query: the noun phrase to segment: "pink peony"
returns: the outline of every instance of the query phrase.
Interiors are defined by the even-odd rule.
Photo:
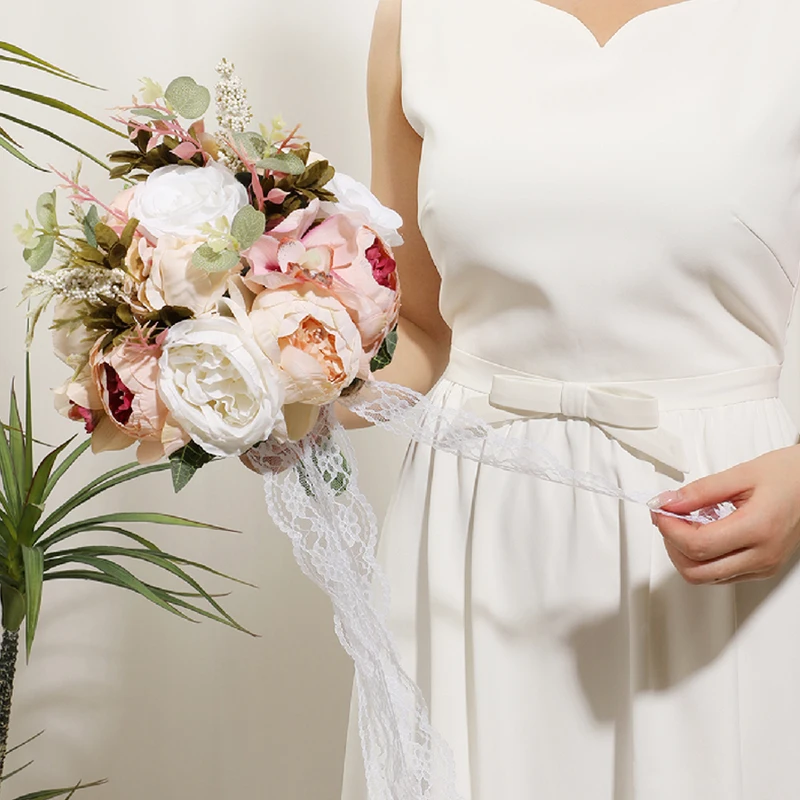
[[[357,234],[358,256],[347,266],[336,270],[335,277],[331,290],[349,311],[361,334],[364,351],[369,358],[375,355],[384,339],[397,323],[399,312],[399,285],[395,262],[389,247],[369,228],[361,227]]]
[[[138,440],[137,458],[142,463],[151,463],[187,444],[189,438],[172,419],[157,390],[158,360],[161,355],[161,347],[129,337],[105,354],[96,347],[91,356],[92,377],[106,417],[119,434],[127,438],[129,445]],[[122,442],[108,430],[96,442],[93,435],[93,449],[116,449]]]

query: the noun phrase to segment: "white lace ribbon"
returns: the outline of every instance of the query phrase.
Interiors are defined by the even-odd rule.
[[[263,474],[267,505],[274,522],[291,540],[299,567],[332,599],[335,633],[354,663],[359,727],[369,800],[459,800],[451,751],[431,725],[426,703],[418,687],[404,670],[387,621],[389,586],[376,560],[378,525],[374,511],[358,487],[355,455],[349,439],[336,421],[332,406],[326,406],[313,432],[299,442],[263,443],[247,454],[252,465]],[[625,490],[600,475],[576,471],[559,462],[546,448],[529,440],[504,436],[477,416],[466,411],[443,408],[404,386],[369,380],[356,393],[339,400],[355,414],[376,425],[423,444],[476,462],[644,505],[652,493]],[[729,504],[685,516],[702,524],[719,518],[735,509]]]

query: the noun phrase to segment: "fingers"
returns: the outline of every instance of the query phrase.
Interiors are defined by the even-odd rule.
[[[677,514],[685,514],[726,501],[742,500],[748,497],[753,491],[756,477],[750,461],[742,464],[697,480],[685,485],[676,491],[665,492],[650,501],[651,508],[663,508]]]
[[[739,509],[731,515],[715,522],[703,525],[651,512],[652,519],[667,543],[693,562],[704,562],[716,559],[752,545],[752,535],[748,515],[744,509]]]
[[[777,574],[779,566],[770,564],[768,568],[763,568],[758,552],[753,549],[741,550],[711,561],[697,562],[688,558],[669,543],[665,543],[668,555],[677,570],[687,582],[694,585],[711,584],[725,584],[750,580],[771,578]]]

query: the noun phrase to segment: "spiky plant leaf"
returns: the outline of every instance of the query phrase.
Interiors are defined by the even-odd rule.
[[[22,545],[22,554],[25,571],[26,623],[26,654],[29,659],[36,631],[41,605],[43,577],[44,573],[44,554],[41,549]]]

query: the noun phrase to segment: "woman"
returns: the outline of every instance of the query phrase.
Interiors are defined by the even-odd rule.
[[[374,192],[403,215],[406,243],[397,254],[403,289],[403,314],[396,360],[380,377],[425,391],[441,406],[476,410],[510,436],[539,440],[568,465],[662,495],[652,504],[680,514],[727,500],[739,507],[732,515],[701,528],[627,503],[479,465],[412,444],[385,525],[380,549],[393,591],[392,625],[407,666],[429,701],[433,723],[453,749],[460,791],[470,800],[783,800],[800,797],[800,579],[793,554],[800,538],[800,450],[797,431],[776,394],[800,262],[800,5],[786,0],[547,0],[380,0],[368,69]],[[357,735],[349,741],[344,800],[365,799]],[[506,375],[517,375],[510,398],[497,392]]]

